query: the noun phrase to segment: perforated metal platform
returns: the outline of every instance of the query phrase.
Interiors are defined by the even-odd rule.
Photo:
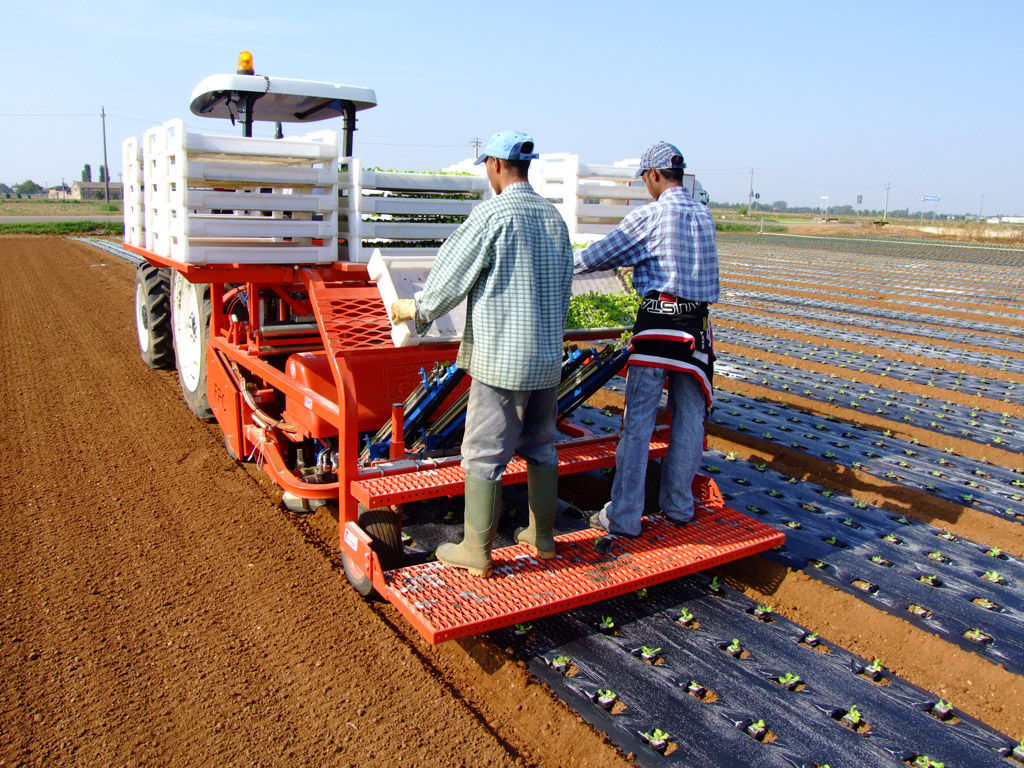
[[[724,506],[711,508],[699,507],[694,522],[679,527],[660,517],[644,518],[644,534],[637,539],[607,538],[590,529],[557,536],[558,556],[549,562],[536,559],[521,545],[493,551],[493,576],[484,580],[436,561],[387,572],[384,597],[397,606],[415,628],[432,644],[531,620],[626,593],[764,551],[784,543],[784,533]]]
[[[353,481],[351,488],[352,495],[368,509],[441,497],[462,495],[465,478],[462,468],[457,464],[433,469],[425,469]],[[559,475],[566,475],[614,466],[618,435],[612,437],[569,442],[556,445],[559,455]],[[508,465],[502,479],[505,486],[525,482],[527,478],[527,465],[523,459],[516,457]],[[656,429],[650,445],[650,458],[663,458],[668,446],[668,427]]]

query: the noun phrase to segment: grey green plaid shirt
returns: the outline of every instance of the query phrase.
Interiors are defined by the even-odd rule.
[[[566,225],[553,205],[536,193],[526,181],[508,185],[500,194],[476,206],[463,224],[443,243],[416,306],[417,331],[424,334],[432,321],[450,311],[468,296],[465,330],[456,363],[475,379],[494,387],[515,390],[536,390],[557,385],[560,379],[564,322],[567,312],[573,277],[573,255]]]

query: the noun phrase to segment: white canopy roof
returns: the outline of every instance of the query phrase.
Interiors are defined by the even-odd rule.
[[[261,97],[254,104],[252,118],[257,121],[286,122],[310,122],[336,117],[342,114],[341,102],[351,102],[357,111],[377,106],[375,92],[371,89],[332,83],[254,75],[220,74],[206,77],[194,89],[190,102],[190,111],[199,116],[229,119],[238,116],[240,102],[249,94],[257,94]]]

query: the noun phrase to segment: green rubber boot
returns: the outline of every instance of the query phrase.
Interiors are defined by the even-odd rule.
[[[529,508],[529,527],[516,529],[515,536],[517,543],[527,546],[537,558],[548,560],[556,557],[556,546],[553,534],[554,520],[557,508],[557,488],[558,466],[541,466],[527,465]]]
[[[436,558],[446,565],[465,569],[475,576],[486,577],[490,575],[492,566],[490,554],[497,530],[501,507],[502,485],[500,481],[484,481],[467,475],[465,481],[464,539],[459,545],[447,543],[440,545],[436,551]]]

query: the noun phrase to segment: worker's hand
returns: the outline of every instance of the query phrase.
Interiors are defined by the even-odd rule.
[[[415,319],[416,309],[416,304],[414,299],[399,299],[392,303],[390,310],[390,318],[392,323],[396,325],[401,322]]]

